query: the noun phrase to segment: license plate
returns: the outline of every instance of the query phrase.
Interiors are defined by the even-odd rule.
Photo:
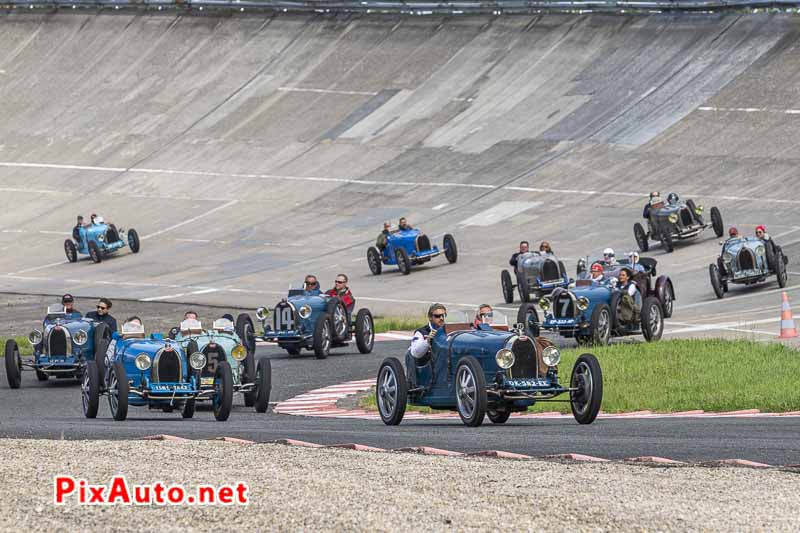
[[[735,279],[742,278],[752,277],[757,275],[758,273],[757,271],[753,270],[743,270],[745,271],[740,271],[735,273],[734,276]]]
[[[537,379],[507,379],[505,383],[508,386],[519,388],[545,387],[549,386],[549,382],[547,380]]]
[[[192,387],[188,384],[169,385],[155,384],[151,384],[151,392],[187,392],[192,390]]]
[[[205,377],[201,378],[201,385],[205,385],[203,386],[209,385],[213,385],[214,383],[214,378],[212,377]]]
[[[558,326],[571,325],[575,325],[575,319],[567,318],[552,318],[547,321],[547,325],[554,325]]]

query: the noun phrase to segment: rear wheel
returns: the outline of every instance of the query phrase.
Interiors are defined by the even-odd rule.
[[[510,273],[506,270],[502,270],[501,275],[501,285],[505,303],[513,303],[514,295],[514,287],[512,282]]]
[[[671,228],[666,228],[662,231],[661,238],[662,245],[667,253],[671,253],[674,251],[674,247],[672,233]]]
[[[485,376],[482,367],[476,358],[472,356],[466,356],[459,361],[456,369],[455,386],[457,409],[463,423],[469,427],[476,427],[482,425],[487,409],[487,397]]]
[[[645,298],[642,306],[640,320],[641,318],[641,327],[642,333],[646,341],[650,342],[660,340],[663,332],[664,321],[661,304],[657,298],[651,296]]]
[[[182,418],[188,419],[193,418],[196,408],[196,399],[190,399],[185,401],[184,405],[181,412]]]
[[[401,363],[397,358],[391,357],[384,360],[379,369],[376,386],[376,396],[379,413],[383,422],[387,425],[397,425],[402,421],[406,408],[408,392],[408,383]]]
[[[380,275],[382,270],[382,263],[381,254],[379,250],[375,247],[370,247],[367,251],[367,259],[369,268],[373,275]]]
[[[88,361],[83,375],[81,388],[83,412],[86,418],[96,418],[98,411],[99,403],[100,378],[97,366],[94,361]]]
[[[374,345],[374,325],[373,318],[370,311],[367,309],[362,309],[357,312],[355,327],[356,342],[359,352],[363,354],[371,353]]]
[[[718,299],[724,298],[724,291],[718,266],[714,264],[709,264],[709,271],[710,281],[715,294]]]
[[[247,355],[244,361],[244,373],[241,377],[241,383],[244,384],[254,383],[257,371],[256,368],[255,356],[254,352],[248,351]],[[244,404],[246,407],[250,407],[254,406],[256,400],[257,394],[256,388],[254,386],[252,390],[244,393]]]
[[[786,269],[786,265],[782,251],[777,251],[776,257],[775,270],[778,284],[780,288],[784,288],[786,286],[788,279],[788,274]]]
[[[69,262],[73,263],[77,261],[77,250],[76,246],[72,240],[68,239],[64,241],[64,246],[65,254]]]
[[[712,226],[717,237],[722,237],[724,232],[722,216],[718,208],[713,206],[710,211]]]
[[[231,367],[227,361],[223,361],[218,364],[214,378],[214,385],[215,393],[212,402],[212,408],[216,421],[226,421],[229,417],[232,408],[233,398],[233,383]]]
[[[267,410],[271,393],[271,363],[268,358],[263,357],[259,360],[256,375],[256,383],[255,390],[256,392],[255,407],[256,412],[264,414]]]
[[[319,359],[325,359],[329,354],[332,341],[332,334],[333,328],[330,316],[328,313],[322,313],[317,320],[314,330],[313,339],[313,347],[315,355]]]
[[[112,333],[109,326],[104,323],[99,323],[95,326],[94,333],[94,360],[97,366],[100,378],[101,390],[103,389],[104,380],[106,375],[106,359],[108,347],[111,341]]]
[[[123,421],[127,418],[128,406],[129,385],[126,372],[122,362],[116,360],[110,370],[108,382],[109,400],[109,406],[114,420],[119,421]]]
[[[11,389],[18,389],[21,385],[21,376],[22,364],[17,342],[13,339],[7,339],[5,347],[5,367],[8,384]]]
[[[663,314],[664,318],[670,318],[673,313],[675,296],[674,295],[674,291],[671,282],[667,282],[667,283],[664,289],[664,300],[662,304],[663,308]]]
[[[688,199],[686,202],[686,205],[689,209],[692,215],[696,222],[702,225],[704,222],[702,215],[697,213],[696,205],[692,199]]]
[[[457,246],[454,238],[451,234],[446,234],[443,239],[443,245],[445,256],[449,263],[454,263],[457,261],[458,253]]]
[[[102,255],[97,244],[93,241],[89,241],[88,246],[89,255],[93,262],[98,263],[102,262]]]
[[[582,354],[578,359],[573,368],[570,383],[571,388],[578,388],[570,393],[570,399],[573,416],[579,424],[591,424],[596,418],[601,406],[603,393],[602,371],[598,361],[593,354]]]
[[[405,249],[401,248],[395,248],[395,255],[397,260],[397,264],[400,271],[403,275],[408,275],[411,270],[411,263],[408,255]]]
[[[128,230],[127,235],[128,244],[130,248],[133,253],[138,253],[140,250],[140,239],[138,233],[135,229],[132,228]]]
[[[540,336],[540,324],[538,314],[534,303],[525,303],[520,306],[517,317],[517,323],[520,323],[524,325],[524,330],[527,335],[534,338]]]
[[[237,316],[235,324],[235,329],[238,336],[239,336],[242,343],[248,351],[255,351],[254,326],[251,317],[246,313],[242,313]]]
[[[38,381],[48,381],[49,377],[49,375],[37,369],[35,372]]]
[[[634,233],[635,239],[639,248],[641,252],[647,252],[649,248],[648,237],[643,227],[640,223],[634,223]]]

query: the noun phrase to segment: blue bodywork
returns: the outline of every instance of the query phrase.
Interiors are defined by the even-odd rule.
[[[574,288],[552,293],[552,298],[546,298],[550,308],[545,310],[541,328],[550,331],[555,331],[565,337],[590,336],[592,331],[592,323],[591,319],[594,308],[601,304],[611,306],[611,298],[615,290],[608,279],[600,283],[585,279],[577,281]],[[628,335],[638,333],[640,329],[640,322],[637,322],[627,325],[623,331],[612,331],[612,336]],[[585,310],[579,310],[577,303],[582,297],[589,301]],[[641,307],[641,295],[637,292],[637,304]]]
[[[33,358],[23,362],[23,367],[33,369],[42,374],[68,378],[80,377],[84,371],[86,361],[94,360],[95,354],[94,336],[95,324],[91,319],[81,318],[79,313],[49,312],[43,321],[43,328],[41,332],[33,332],[41,334],[41,342],[35,343]],[[86,341],[81,345],[74,341],[78,332],[84,332]]]
[[[77,244],[77,249],[78,253],[85,255],[89,254],[88,242],[93,242],[97,245],[100,251],[107,255],[115,252],[125,247],[128,243],[121,237],[125,234],[115,229],[108,231],[113,227],[104,223],[101,224],[93,224],[87,227],[80,228],[79,232],[80,238]]]
[[[401,230],[391,233],[387,237],[387,244],[383,254],[383,263],[387,265],[397,265],[396,248],[403,248],[407,253],[412,264],[421,264],[439,255],[443,252],[435,245],[431,246],[429,241],[425,235],[419,230],[415,229]]]
[[[262,319],[263,334],[254,338],[258,341],[277,342],[280,347],[292,351],[312,347],[314,331],[320,316],[328,311],[332,297],[325,295],[319,290],[312,290],[290,289],[288,296],[279,302],[272,311],[272,324],[268,324],[269,318]],[[335,323],[338,319],[334,317],[334,328],[345,326],[349,329],[348,316],[338,317],[340,324]],[[310,312],[305,318],[301,317],[299,311],[304,308],[309,308]]]
[[[744,237],[725,240],[720,255],[721,262],[724,266],[725,280],[730,283],[751,283],[765,280],[767,276],[774,273],[769,269],[766,253],[766,247],[764,241],[756,237]]]
[[[174,340],[180,344],[185,354],[191,341],[195,341],[198,351],[209,357],[208,365],[203,370],[201,376],[201,387],[208,387],[213,386],[216,361],[212,359],[211,354],[222,354],[231,367],[234,387],[236,392],[245,392],[242,388],[242,379],[244,371],[244,360],[238,361],[232,356],[233,350],[238,346],[243,346],[240,338],[233,330],[233,324],[230,331],[216,331],[212,329],[203,331],[197,334],[191,333],[179,333]],[[247,390],[254,386],[250,383]]]

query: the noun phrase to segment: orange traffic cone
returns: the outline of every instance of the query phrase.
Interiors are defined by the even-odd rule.
[[[791,338],[798,337],[797,331],[791,310],[787,294],[784,290],[782,294],[781,319],[781,326],[779,338]]]

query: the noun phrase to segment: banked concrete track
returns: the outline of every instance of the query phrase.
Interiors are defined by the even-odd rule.
[[[726,223],[748,232],[761,222],[791,250],[800,233],[797,157],[799,113],[797,48],[800,19],[785,15],[709,15],[482,17],[435,17],[256,15],[241,17],[77,13],[2,15],[0,26],[0,291],[85,295],[250,306],[272,302],[305,273],[316,272],[327,286],[338,271],[348,272],[360,302],[381,313],[421,311],[433,299],[459,304],[500,303],[499,272],[520,239],[549,240],[572,269],[576,257],[613,245],[620,252],[634,248],[632,229],[649,190],[675,191],[721,209]],[[699,241],[665,256],[658,246],[652,253],[675,282],[680,304],[667,334],[777,334],[779,301],[774,282],[762,291],[733,290],[721,304],[715,301],[705,271],[719,249],[709,231]],[[439,241],[445,231],[455,234],[461,251],[457,265],[438,261],[405,277],[391,269],[379,278],[369,274],[364,253],[385,220],[404,215]],[[65,264],[62,246],[77,213],[99,212],[124,227],[136,227],[144,239],[141,254],[113,258],[100,264]]]

